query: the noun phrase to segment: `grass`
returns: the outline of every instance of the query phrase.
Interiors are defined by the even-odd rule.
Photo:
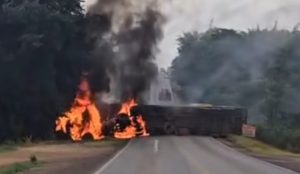
[[[33,154],[29,156],[28,161],[20,162],[0,167],[0,174],[15,174],[22,173],[32,168],[38,167],[44,163],[45,162],[40,162],[37,157]],[[96,141],[87,141],[79,142],[80,147],[91,148],[96,148],[115,147],[121,147],[125,145],[129,141],[125,140],[118,140],[110,138],[105,138],[104,140]],[[15,150],[22,148],[22,144],[21,146],[16,144],[11,144],[5,143],[7,144],[0,145],[0,153],[3,152],[7,152]],[[37,144],[31,144],[30,146],[39,145]]]
[[[35,144],[33,143],[28,144],[26,143],[22,144],[13,142],[3,143],[5,144],[0,144],[0,154],[17,150],[21,147],[29,147],[39,145],[51,145],[70,144],[74,144],[74,142],[68,141],[63,142],[59,141],[46,141],[44,142],[40,142]],[[89,140],[78,142],[79,143],[84,147],[94,147],[98,148],[111,146],[118,147],[123,146],[129,141],[127,140],[120,140],[112,138],[108,138],[108,137],[100,141]]]
[[[17,150],[17,147],[14,145],[8,145],[4,144],[6,145],[0,145],[0,153],[2,153],[12,151]]]
[[[15,174],[23,172],[32,168],[40,166],[43,163],[39,162],[22,162],[20,163],[16,163],[12,165],[7,166],[2,168],[0,168],[0,174]]]
[[[22,140],[18,141],[9,141],[11,140],[6,141],[2,144],[0,144],[0,153],[2,153],[16,150],[19,148],[17,147],[26,146],[32,145],[32,142],[30,138],[23,138]]]
[[[284,156],[291,156],[300,157],[300,155],[298,154],[294,154],[294,153],[282,150],[275,147],[262,142],[256,139],[252,138],[244,137],[245,136],[230,135],[228,138],[229,140],[238,146],[239,146],[251,152],[252,152],[264,155]]]

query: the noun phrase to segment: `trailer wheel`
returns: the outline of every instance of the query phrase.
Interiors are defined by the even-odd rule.
[[[165,134],[170,135],[177,135],[177,131],[176,127],[173,123],[167,122],[164,124],[164,130]]]

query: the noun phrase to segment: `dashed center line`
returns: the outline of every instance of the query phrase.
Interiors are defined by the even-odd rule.
[[[154,152],[157,153],[158,152],[158,148],[159,142],[156,138],[154,141]]]

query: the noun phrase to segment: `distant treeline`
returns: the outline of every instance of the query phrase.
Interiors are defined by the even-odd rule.
[[[48,139],[53,135],[54,126],[56,117],[71,105],[79,82],[81,73],[89,66],[89,62],[86,58],[89,50],[89,44],[85,39],[84,25],[87,21],[84,15],[81,6],[81,0],[42,0],[38,1],[24,0],[0,0],[0,7],[0,97],[0,142],[8,139],[13,140],[18,140],[32,136],[33,138]]]
[[[215,28],[209,30],[203,33],[195,32],[186,33],[178,38],[179,48],[178,47],[179,56],[174,59],[171,69],[170,68],[172,79],[179,87],[178,92],[183,100],[189,102],[194,102],[211,103],[217,105],[232,105],[246,107],[249,109],[249,122],[261,124],[259,136],[265,140],[281,147],[288,148],[292,150],[300,150],[300,108],[299,106],[300,100],[300,33],[296,27],[293,31],[281,30],[277,30],[275,26],[272,30],[264,29],[254,29],[244,32],[227,29]]]

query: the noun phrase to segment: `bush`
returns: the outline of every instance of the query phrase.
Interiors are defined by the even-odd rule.
[[[257,138],[267,143],[275,146],[279,148],[298,153],[300,153],[300,129],[298,128],[285,128],[278,126],[279,127],[258,126],[257,133]]]
[[[37,163],[38,160],[36,156],[35,155],[31,155],[30,158],[30,162],[33,163]]]

